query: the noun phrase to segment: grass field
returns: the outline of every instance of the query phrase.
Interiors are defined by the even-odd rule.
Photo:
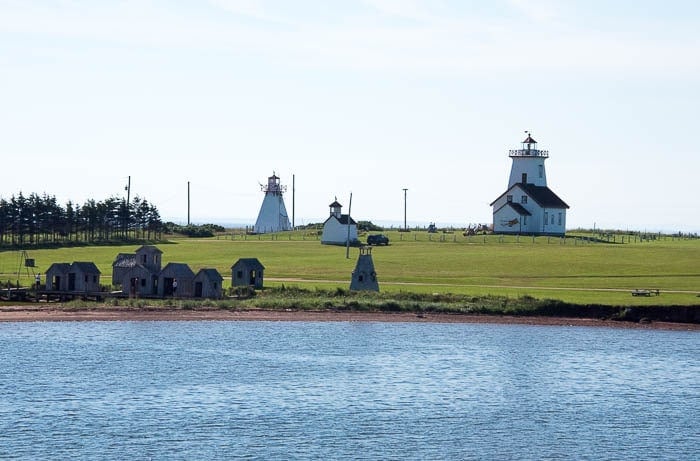
[[[382,292],[448,293],[478,296],[491,295],[561,300],[570,303],[620,305],[700,305],[700,240],[663,237],[646,241],[627,239],[625,243],[606,243],[570,236],[566,239],[542,237],[501,237],[494,235],[465,237],[460,234],[428,234],[424,232],[401,233],[389,231],[390,246],[373,247],[372,255]],[[204,267],[215,267],[225,278],[225,287],[230,286],[231,266],[240,257],[257,257],[265,267],[265,286],[335,289],[348,288],[358,253],[358,248],[350,248],[350,258],[346,258],[346,247],[321,245],[316,235],[293,232],[289,233],[248,236],[230,234],[208,239],[173,238],[157,245],[163,252],[163,264],[170,262],[186,262],[195,272]],[[93,261],[102,272],[102,283],[108,285],[111,280],[111,265],[118,252],[132,253],[139,245],[122,245],[43,249],[28,249],[26,256],[36,261],[36,271],[43,273],[53,262]],[[23,285],[31,285],[33,278],[31,271],[23,266],[23,254],[19,251],[1,251],[0,256],[0,282],[16,281],[18,277]],[[631,295],[632,289],[659,289],[662,295],[648,297]]]

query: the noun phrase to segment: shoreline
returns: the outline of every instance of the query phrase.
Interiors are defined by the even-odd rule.
[[[419,314],[408,312],[397,313],[377,312],[276,310],[254,309],[244,310],[153,308],[108,307],[82,308],[66,308],[59,306],[28,306],[0,306],[0,323],[17,322],[74,321],[281,321],[320,322],[401,322],[424,323],[473,323],[533,325],[548,326],[575,326],[686,331],[700,331],[700,324],[652,321],[644,322],[619,321],[588,318],[511,316],[431,313]]]

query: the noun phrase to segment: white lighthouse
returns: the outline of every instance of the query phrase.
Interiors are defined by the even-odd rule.
[[[511,170],[507,190],[492,203],[493,211],[493,228],[495,233],[541,235],[564,235],[566,227],[566,210],[570,207],[562,200],[548,187],[545,169],[545,161],[549,156],[548,151],[538,149],[537,143],[526,130],[527,137],[522,143],[521,149],[509,150],[509,156],[512,160]]]
[[[254,229],[254,233],[267,233],[291,230],[291,225],[287,213],[283,198],[283,194],[286,190],[286,186],[280,185],[280,178],[273,172],[272,176],[268,177],[268,181],[267,185],[261,185],[261,190],[265,193],[263,202],[258,215]]]

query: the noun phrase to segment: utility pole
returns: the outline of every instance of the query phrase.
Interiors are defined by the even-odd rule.
[[[189,227],[190,223],[190,181],[188,181],[187,184],[187,224]]]
[[[293,173],[292,190],[292,230],[295,230],[295,176]]]
[[[406,204],[407,188],[403,188],[404,194],[404,231],[407,231],[406,210],[407,210]]]

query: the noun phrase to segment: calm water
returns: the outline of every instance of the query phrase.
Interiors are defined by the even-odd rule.
[[[700,333],[584,328],[452,324],[243,322],[71,322],[63,323],[0,323],[0,459],[142,460],[285,459],[700,459]]]

